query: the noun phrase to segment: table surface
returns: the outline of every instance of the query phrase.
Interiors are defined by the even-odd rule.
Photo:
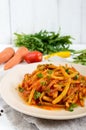
[[[2,116],[0,116],[0,130],[15,130],[14,127],[11,124],[6,116],[5,113],[2,113]],[[5,48],[9,46],[11,46],[12,47],[12,45],[6,45],[4,44],[4,45],[0,45],[0,51],[2,51]],[[3,109],[2,104],[0,103],[0,110]],[[2,68],[2,65],[0,65],[0,69]],[[1,76],[0,76],[0,79],[1,79]],[[1,74],[0,74],[1,75]]]
[[[0,116],[0,130],[16,130],[14,128],[6,116],[5,113],[2,113],[2,116]],[[72,45],[72,48],[77,50],[78,48],[78,50],[81,49],[85,49],[86,48],[86,44],[78,45],[77,43],[76,45]],[[13,45],[0,45],[0,51],[9,46],[13,47],[11,46]],[[4,108],[1,106],[1,102],[0,104],[0,110]],[[0,68],[1,70],[2,66],[0,66]],[[1,72],[2,71],[0,71],[0,72]],[[0,75],[1,75],[1,74],[0,73]]]

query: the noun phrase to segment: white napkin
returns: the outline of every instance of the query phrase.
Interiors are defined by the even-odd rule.
[[[11,124],[13,128],[14,126],[15,130],[38,130],[35,125],[34,123],[33,125],[33,122],[28,123],[24,118],[25,115],[13,109],[5,103],[1,97],[0,98],[0,107],[4,110],[4,114],[8,117],[7,118]]]
[[[42,119],[38,118],[23,114],[17,111],[16,111],[5,103],[3,100],[3,99],[0,98],[0,103],[3,104],[3,108],[6,115],[9,121],[11,122],[12,126],[14,126],[16,130],[86,130],[86,117],[78,118],[80,119],[64,120],[52,120]]]
[[[24,116],[24,118],[28,123],[32,123],[30,122],[34,123],[39,130],[86,130],[86,117],[81,118],[77,119],[69,120],[49,120],[36,118],[28,116]]]

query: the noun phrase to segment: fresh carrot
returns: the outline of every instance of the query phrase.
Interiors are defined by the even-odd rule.
[[[22,58],[30,51],[25,47],[24,46],[20,47],[16,52],[16,55],[20,55]]]
[[[7,62],[15,53],[14,49],[12,47],[8,47],[6,48],[2,51],[0,53],[0,64]]]
[[[20,47],[16,52],[14,56],[4,65],[4,70],[10,69],[11,68],[23,61],[23,57],[29,52],[27,48],[25,47]]]
[[[10,69],[11,68],[18,64],[22,61],[22,57],[21,59],[20,55],[16,55],[12,57],[4,66],[4,70]]]

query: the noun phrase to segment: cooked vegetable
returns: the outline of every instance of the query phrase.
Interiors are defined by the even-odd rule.
[[[41,93],[37,91],[35,91],[34,94],[34,99],[37,100],[41,95]]]
[[[7,62],[15,53],[14,49],[10,47],[5,48],[1,53],[0,51],[0,64],[3,63]]]
[[[76,55],[73,57],[74,61],[72,62],[77,63],[84,65],[86,65],[86,49],[84,50],[75,51],[74,55],[75,54],[79,54],[77,55]]]
[[[47,54],[54,53],[58,51],[69,50],[69,47],[71,43],[72,45],[72,41],[70,40],[74,39],[69,35],[63,36],[61,36],[59,31],[58,33],[53,32],[49,32],[45,30],[46,31],[41,31],[37,33],[31,34],[27,34],[21,33],[23,34],[14,33],[15,37],[16,36],[14,40],[15,45],[18,46],[24,46],[28,48],[28,49],[32,51],[36,50],[42,52],[43,54]]]
[[[18,90],[19,88],[19,92],[23,92],[25,90],[23,88],[19,87]]]
[[[52,64],[39,64],[36,69],[31,73],[26,73],[22,81],[18,86],[18,87],[20,87],[25,91],[21,92],[22,91],[20,88],[17,90],[20,92],[21,96],[25,101],[26,102],[30,105],[38,106],[42,108],[52,109],[57,108],[63,108],[69,111],[73,111],[74,108],[78,106],[84,107],[85,106],[86,90],[86,76],[80,74],[78,70],[72,66],[68,66],[68,64],[62,65],[57,65],[59,66]],[[51,69],[52,73],[48,73]],[[77,76],[76,74],[78,74],[78,78]]]
[[[42,61],[42,53],[37,51],[31,51],[33,52],[29,52],[24,56],[24,60],[28,63],[38,62]]]
[[[43,74],[42,73],[38,73],[37,76],[37,78],[43,78]]]
[[[18,64],[22,61],[25,55],[29,52],[27,48],[23,47],[20,47],[16,52],[14,56],[4,65],[4,70],[5,70],[9,69]]]
[[[76,106],[77,108],[77,104],[73,103],[72,103],[69,108],[68,110],[72,112],[73,111]]]

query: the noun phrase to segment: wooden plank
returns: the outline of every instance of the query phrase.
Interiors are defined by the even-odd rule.
[[[71,36],[75,38],[76,39],[72,42],[76,43],[80,43],[81,29],[81,0],[65,0],[67,1],[63,0],[60,0],[60,4],[59,7],[60,5],[59,10],[59,20],[61,28],[63,34],[70,34]]]
[[[0,44],[8,44],[10,41],[10,32],[9,19],[9,0],[0,0]]]
[[[16,32],[21,33],[22,32],[29,33],[33,32],[33,12],[32,1],[30,0],[11,0],[11,23],[12,33]]]
[[[68,34],[75,38],[74,43],[78,43],[85,42],[86,40],[85,34],[86,26],[85,24],[86,20],[86,0],[83,0],[83,6],[85,7],[82,7],[82,0],[45,0],[10,0],[11,2],[11,27],[12,35],[12,37],[14,32],[22,33],[20,32],[31,33],[36,32],[42,30],[40,29],[46,30],[44,29],[51,31],[58,31],[59,27],[61,27],[61,33],[64,35]]]
[[[35,33],[37,31],[43,30],[41,29],[45,30],[45,29],[49,31],[58,31],[59,25],[58,27],[59,23],[58,12],[59,11],[58,8],[59,10],[58,5],[59,1],[55,0],[34,0],[34,15],[35,19],[33,20],[35,20],[34,25],[34,29]]]
[[[81,17],[82,15],[81,20],[81,44],[86,44],[86,0],[82,0],[81,9]]]
[[[35,0],[37,1],[33,0],[11,0],[11,19],[12,33],[16,32],[20,32],[31,33],[37,31],[41,31],[39,30],[44,29],[53,30],[53,31],[58,29],[58,25],[57,12],[57,0],[50,0],[52,1],[48,0]]]

